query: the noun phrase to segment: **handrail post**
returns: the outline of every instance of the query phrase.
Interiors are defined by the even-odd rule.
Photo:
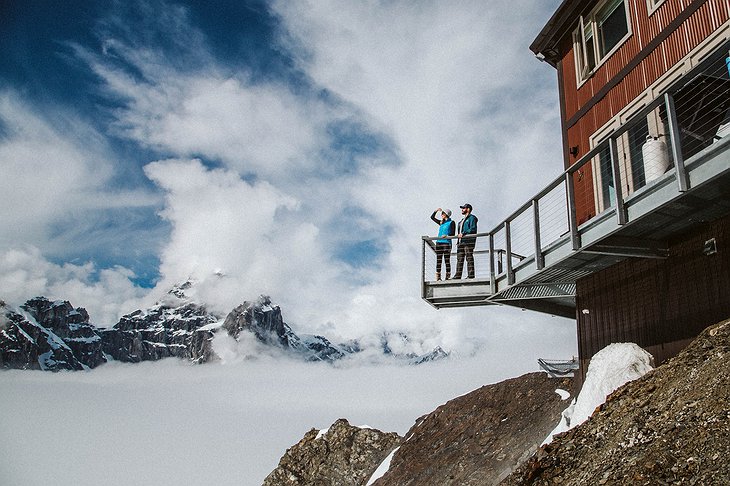
[[[627,220],[624,202],[618,152],[617,141],[615,136],[609,137],[610,159],[616,199],[616,206],[615,210],[617,215],[617,221],[618,225],[622,225],[626,224]]]
[[[508,219],[505,223],[505,233],[506,253],[507,273],[508,285],[513,285],[515,280],[512,266],[511,235],[510,226],[510,222]]]
[[[490,281],[491,293],[495,294],[497,290],[496,287],[495,261],[494,254],[494,234],[490,232],[489,235],[489,243],[490,265]]]
[[[534,231],[535,259],[537,269],[540,270],[544,268],[544,256],[541,247],[540,225],[539,216],[539,204],[538,199],[533,199],[532,204],[533,209]]]
[[[426,249],[425,251],[426,243],[426,236],[422,236],[422,253],[421,264],[422,268],[421,275],[421,289],[422,299],[426,299],[426,291],[425,268],[425,259]]]
[[[572,248],[574,250],[579,250],[581,246],[580,237],[577,226],[577,215],[575,203],[575,190],[573,184],[573,171],[568,171],[565,175],[565,180],[568,203],[568,219],[571,236]]]
[[[689,188],[689,182],[681,149],[681,133],[676,114],[674,99],[668,91],[665,95],[665,101],[667,116],[668,128],[671,139],[671,146],[679,192],[686,192]]]

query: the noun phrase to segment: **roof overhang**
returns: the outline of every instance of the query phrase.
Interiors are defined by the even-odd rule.
[[[564,0],[535,39],[530,46],[530,50],[540,59],[555,67],[563,55],[559,50],[559,45],[562,39],[571,32],[580,15],[591,8],[595,2],[580,0]]]

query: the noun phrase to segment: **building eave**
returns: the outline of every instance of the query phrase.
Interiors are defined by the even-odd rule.
[[[575,24],[581,13],[588,10],[594,2],[587,2],[584,0],[564,0],[537,36],[530,46],[530,50],[540,59],[556,67],[563,53],[559,52],[558,47],[562,39],[572,31],[573,24]]]

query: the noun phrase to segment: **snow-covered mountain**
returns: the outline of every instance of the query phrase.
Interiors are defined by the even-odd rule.
[[[198,363],[204,363],[218,358],[213,349],[212,342],[216,332],[226,332],[235,339],[240,339],[243,332],[251,333],[257,341],[291,356],[308,361],[333,362],[363,351],[357,342],[334,344],[324,336],[296,333],[284,322],[280,307],[273,304],[268,296],[239,305],[225,317],[208,311],[205,305],[193,302],[185,293],[194,284],[187,282],[171,289],[166,296],[152,307],[125,315],[111,328],[100,328],[89,322],[89,314],[82,308],[75,308],[67,301],[51,301],[41,296],[28,301],[17,310],[0,301],[0,367],[17,369],[66,370],[80,370],[93,368],[110,360],[136,362],[175,357]],[[382,340],[382,353],[395,359],[417,364],[444,358],[449,355],[439,347],[422,355],[413,354],[399,355],[392,352],[385,335]],[[408,339],[403,335],[399,335],[399,339]]]
[[[280,308],[272,304],[270,298],[262,295],[256,302],[245,302],[231,311],[226,318],[223,327],[233,338],[238,338],[242,331],[252,332],[260,342],[288,351],[301,356],[308,361],[335,361],[360,350],[359,348],[349,345],[333,345],[327,338],[317,335],[297,335],[283,320]]]
[[[79,370],[92,368],[106,362],[102,349],[102,341],[97,328],[89,323],[88,313],[82,308],[74,308],[68,301],[51,301],[41,296],[28,301],[19,309],[13,310],[0,300],[0,366],[4,368],[52,370]]]
[[[189,300],[184,292],[191,284],[187,282],[170,290],[165,298],[146,310],[138,310],[122,317],[114,327],[100,332],[105,352],[112,359],[125,362],[139,362],[174,357],[186,359],[196,363],[203,363],[215,358],[211,343],[214,333],[220,326],[222,316],[210,313],[204,305],[197,304]]]

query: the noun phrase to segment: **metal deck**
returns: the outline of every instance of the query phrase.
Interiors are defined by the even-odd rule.
[[[683,151],[683,145],[693,133],[681,126],[683,105],[677,110],[675,102],[692,82],[685,80],[683,84],[649,105],[529,201],[489,232],[478,234],[475,255],[477,273],[474,279],[436,281],[425,278],[435,266],[434,237],[423,236],[422,281],[422,298],[438,309],[484,305],[509,305],[571,318],[575,317],[576,280],[630,258],[667,258],[669,239],[690,231],[695,226],[730,214],[730,136],[721,137],[717,126],[710,127],[711,139],[705,139],[704,148]],[[666,122],[668,147],[673,165],[660,177],[642,184],[633,183],[633,192],[625,195],[621,192],[630,177],[631,169],[621,165],[626,159],[619,146],[639,120],[660,112]],[[603,211],[581,225],[576,225],[573,181],[577,172],[588,166],[605,178],[621,182],[612,186]],[[719,98],[711,107],[717,116]]]

